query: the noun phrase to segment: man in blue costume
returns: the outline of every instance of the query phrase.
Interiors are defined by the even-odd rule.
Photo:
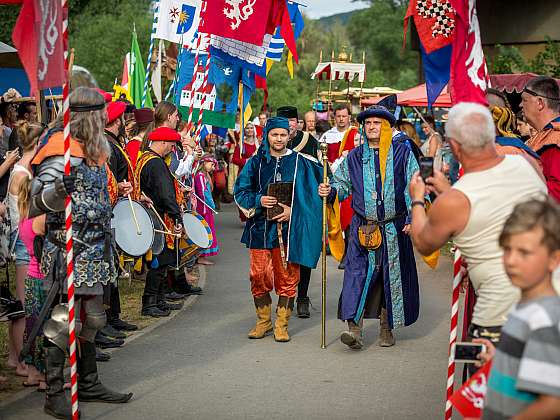
[[[358,120],[368,141],[351,151],[335,172],[332,186],[337,190],[340,201],[352,194],[352,206],[354,214],[351,224],[343,287],[339,302],[338,318],[348,323],[348,331],[342,332],[341,341],[353,349],[363,348],[362,327],[364,318],[380,318],[380,335],[378,343],[382,348],[394,345],[393,329],[413,324],[417,320],[419,312],[419,296],[418,281],[412,242],[408,236],[410,199],[408,188],[411,177],[418,169],[418,164],[408,142],[392,140],[392,127],[395,123],[395,118],[384,106],[373,106],[359,114]],[[332,191],[328,186],[321,186],[319,193],[324,196]]]
[[[322,211],[322,202],[316,191],[322,179],[322,166],[287,148],[289,137],[289,121],[282,117],[269,118],[263,133],[263,144],[255,156],[249,159],[237,179],[234,189],[234,197],[237,205],[248,218],[241,241],[250,249],[250,274],[251,290],[256,308],[257,320],[256,326],[249,333],[248,337],[254,339],[263,338],[273,330],[271,318],[271,308],[272,302],[270,293],[274,288],[278,296],[277,315],[274,327],[274,339],[279,342],[289,342],[288,324],[293,308],[299,278],[300,266],[315,268],[321,252],[322,225],[317,219]],[[267,195],[269,184],[279,182],[292,183],[292,199],[290,207],[278,202],[276,198]],[[271,221],[267,219],[267,210],[277,205],[281,205],[283,211]],[[279,229],[282,234],[279,242]],[[332,191],[331,198],[335,197]]]

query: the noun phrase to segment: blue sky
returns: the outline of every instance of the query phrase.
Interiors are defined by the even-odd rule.
[[[360,1],[356,2],[352,2],[351,0],[301,0],[301,3],[306,4],[308,7],[301,7],[301,9],[309,18],[317,18],[350,11],[357,9],[363,8],[368,6],[368,4]]]

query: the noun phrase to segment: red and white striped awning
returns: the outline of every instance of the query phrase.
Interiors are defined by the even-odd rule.
[[[365,80],[365,64],[361,63],[348,63],[327,62],[323,63],[319,63],[311,76],[311,79],[328,80],[342,80],[353,81],[356,77],[359,83],[363,83]]]

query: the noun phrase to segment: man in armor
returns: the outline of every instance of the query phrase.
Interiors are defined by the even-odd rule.
[[[111,243],[110,223],[112,211],[109,197],[106,161],[110,154],[110,149],[103,133],[106,117],[104,99],[97,91],[85,87],[79,87],[70,94],[71,176],[64,175],[64,140],[60,125],[48,131],[41,141],[38,151],[32,162],[35,175],[30,188],[30,218],[45,213],[47,230],[42,250],[41,268],[45,276],[45,287],[52,293],[58,291],[57,302],[66,301],[65,198],[70,194],[72,201],[72,218],[74,238],[74,272],[76,327],[78,342],[78,397],[80,401],[123,403],[130,400],[132,393],[123,394],[107,389],[99,380],[95,355],[95,334],[106,324],[106,316],[103,305],[103,286],[115,282],[117,275]],[[46,380],[47,384],[45,412],[57,418],[71,418],[71,406],[65,396],[63,372],[68,344],[68,309],[65,304],[58,304],[53,309],[49,318],[44,325],[46,360]]]

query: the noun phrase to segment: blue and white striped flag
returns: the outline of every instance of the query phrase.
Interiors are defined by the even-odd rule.
[[[280,28],[278,27],[274,35],[271,40],[266,56],[266,58],[275,61],[281,61],[282,56],[285,42],[280,33]]]

